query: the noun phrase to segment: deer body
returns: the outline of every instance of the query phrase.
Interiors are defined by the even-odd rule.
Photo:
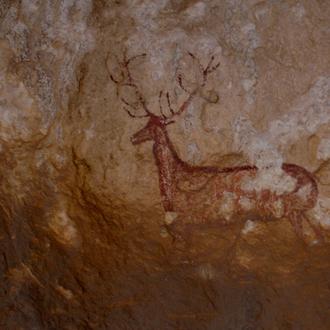
[[[129,63],[138,56],[128,59],[124,56],[124,61],[120,63],[121,69],[121,77],[116,79],[109,73],[111,80],[119,86],[128,86],[134,90],[136,97],[136,102],[129,102],[125,98],[121,98],[124,104],[135,111],[140,108],[144,109],[144,114],[140,115],[133,114],[129,109],[125,108],[130,117],[137,118],[149,118],[146,126],[135,134],[131,140],[134,145],[147,141],[153,141],[153,152],[159,176],[159,185],[164,211],[177,213],[179,223],[185,223],[216,222],[224,224],[232,221],[240,217],[267,220],[287,217],[291,223],[297,235],[303,237],[303,220],[306,220],[318,238],[322,238],[321,231],[306,217],[306,212],[315,206],[318,196],[318,188],[312,174],[300,166],[292,164],[282,164],[282,170],[291,183],[290,189],[279,191],[268,186],[258,187],[253,185],[259,174],[258,168],[254,166],[245,166],[222,168],[192,166],[180,159],[167,133],[167,125],[174,123],[173,118],[185,111],[200,88],[206,84],[208,75],[217,68],[219,64],[213,65],[214,56],[209,62],[205,69],[193,54],[188,53],[192,59],[198,62],[202,78],[201,84],[190,92],[185,88],[181,74],[177,78],[178,82],[183,91],[188,93],[188,98],[176,111],[172,108],[169,93],[165,93],[170,115],[166,116],[163,110],[162,103],[163,91],[159,95],[159,103],[161,115],[156,115],[149,110],[142,94],[133,80],[129,70]]]
[[[314,207],[316,203],[318,195],[317,185],[311,173],[299,166],[292,164],[283,164],[282,169],[286,175],[293,179],[294,183],[291,190],[280,194],[268,189],[258,190],[248,189],[243,185],[255,179],[259,170],[254,166],[242,166],[225,168],[192,166],[181,160],[169,138],[165,125],[156,117],[150,119],[147,125],[132,137],[133,144],[138,144],[148,140],[153,140],[153,152],[159,176],[159,184],[163,207],[166,212],[176,212],[179,216],[181,222],[191,223],[196,222],[208,222],[217,221],[221,223],[227,223],[241,216],[245,217],[260,218],[267,220],[285,217],[289,218],[298,234],[302,235],[301,223],[304,218],[304,212]]]

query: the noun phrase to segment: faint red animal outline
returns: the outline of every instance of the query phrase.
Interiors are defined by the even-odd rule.
[[[245,215],[262,218],[287,218],[291,223],[298,237],[304,238],[303,221],[306,220],[318,239],[323,240],[323,235],[319,227],[312,222],[305,213],[316,205],[318,194],[317,184],[312,174],[305,169],[295,164],[283,164],[282,169],[287,175],[296,180],[296,185],[293,191],[279,194],[268,189],[247,191],[243,189],[242,183],[254,179],[259,169],[255,166],[239,166],[226,168],[193,166],[181,160],[171,142],[166,129],[167,125],[174,123],[174,117],[183,113],[201,88],[205,86],[209,74],[217,69],[221,63],[214,64],[214,56],[212,56],[205,68],[194,54],[188,53],[191,58],[197,63],[202,77],[201,83],[190,92],[185,86],[183,75],[179,73],[176,78],[180,88],[189,95],[177,110],[173,109],[170,98],[170,94],[160,91],[159,98],[160,115],[156,115],[149,110],[145,99],[134,80],[129,68],[130,63],[137,58],[146,56],[146,53],[128,58],[125,51],[122,62],[117,59],[120,70],[120,77],[115,77],[109,70],[106,58],[106,66],[110,79],[117,85],[117,95],[119,95],[119,88],[126,86],[134,90],[136,97],[136,102],[132,102],[121,96],[121,100],[128,115],[133,118],[148,118],[147,125],[132,136],[131,140],[134,145],[147,141],[153,141],[153,153],[158,170],[160,191],[164,210],[179,215],[179,222],[206,222],[219,219],[224,220],[224,211],[219,210],[216,206],[224,206],[226,195],[231,195],[229,199],[233,209],[232,216]],[[170,114],[166,116],[161,102],[165,95]],[[139,115],[132,113],[130,109],[138,111],[141,107],[145,113]]]

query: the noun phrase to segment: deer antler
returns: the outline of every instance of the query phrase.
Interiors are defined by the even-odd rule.
[[[145,53],[133,56],[128,58],[125,50],[122,61],[116,57],[118,65],[120,70],[119,77],[115,77],[110,71],[108,66],[109,52],[106,58],[106,67],[109,77],[117,86],[117,96],[119,93],[119,87],[129,87],[133,89],[136,96],[137,102],[133,103],[123,97],[119,97],[124,104],[124,110],[133,118],[143,118],[153,116],[155,116],[147,107],[145,99],[134,80],[130,71],[129,66],[131,62],[141,57],[146,57]],[[167,124],[171,123],[173,117],[181,114],[187,109],[193,98],[201,87],[204,87],[207,81],[209,74],[216,70],[219,66],[220,62],[213,64],[215,58],[213,55],[205,68],[196,56],[190,52],[187,53],[192,59],[198,63],[199,70],[202,75],[202,82],[195,88],[191,91],[185,86],[183,74],[178,74],[176,79],[181,89],[188,94],[188,98],[183,103],[177,110],[174,109],[171,102],[170,93],[166,91],[165,95],[170,115],[166,117],[162,104],[162,99],[164,95],[163,91],[160,91],[158,100],[160,109],[161,117]],[[137,111],[142,107],[145,113],[141,115],[133,114],[130,109]]]
[[[120,69],[120,73],[118,78],[113,75],[110,71],[108,66],[108,62],[110,54],[109,52],[105,61],[106,67],[110,80],[116,84],[117,88],[117,95],[119,95],[119,87],[125,87],[125,86],[133,88],[137,98],[138,104],[130,102],[122,96],[120,99],[127,106],[124,106],[124,110],[128,113],[130,117],[135,118],[142,118],[151,116],[152,114],[147,108],[145,99],[134,81],[131,73],[129,67],[130,63],[135,60],[141,57],[145,57],[146,55],[145,53],[133,56],[128,58],[125,50],[123,57],[123,60],[121,61],[116,57],[117,62]],[[132,113],[127,107],[131,108],[135,111],[138,111],[141,106],[146,113],[142,115],[137,115]]]
[[[176,78],[179,85],[182,90],[188,94],[188,97],[178,109],[177,111],[174,110],[171,103],[169,92],[166,93],[167,104],[171,114],[170,116],[165,116],[163,110],[161,106],[161,99],[163,92],[161,91],[159,95],[159,101],[161,112],[163,118],[172,122],[171,119],[175,116],[179,115],[187,109],[193,98],[197,93],[200,87],[204,87],[207,81],[209,74],[213,72],[220,66],[220,62],[213,65],[215,57],[213,55],[205,68],[200,61],[195,55],[188,51],[189,56],[198,63],[198,66],[203,78],[202,83],[192,91],[189,91],[185,86],[184,82],[184,78],[182,74],[178,74],[177,78]]]

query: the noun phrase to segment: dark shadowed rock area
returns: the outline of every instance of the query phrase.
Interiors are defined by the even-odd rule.
[[[320,0],[204,0],[0,0],[0,330],[78,329],[143,330],[210,330],[330,330],[330,56],[330,2]]]

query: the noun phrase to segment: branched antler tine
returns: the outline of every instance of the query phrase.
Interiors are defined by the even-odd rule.
[[[127,112],[130,117],[135,118],[144,118],[149,116],[148,114],[142,115],[135,115],[130,112],[130,110],[125,107],[122,108]]]
[[[183,83],[182,73],[181,75],[180,73],[177,77],[177,82],[178,80],[179,85],[182,89],[183,90],[187,93],[189,94],[189,92],[185,87]]]
[[[107,69],[109,77],[115,84],[119,84],[119,80],[115,79],[111,73],[110,75],[110,73]]]
[[[123,70],[120,70],[120,75],[121,75],[120,79],[116,79],[112,73],[111,73],[109,69],[108,64],[107,64],[109,59],[110,53],[108,53],[106,58],[105,61],[105,65],[109,78],[117,85],[124,81],[125,77],[124,76]],[[119,65],[120,65],[120,63],[117,58],[116,58]]]
[[[133,80],[129,67],[129,62],[127,62],[126,57],[123,64],[122,64],[124,68],[126,71],[127,76],[128,80],[128,84],[129,82],[130,84],[134,81]]]
[[[122,97],[120,98],[123,103],[128,106],[135,110],[138,110],[138,106],[134,105],[130,103]]]
[[[133,61],[140,57],[143,57],[147,55],[145,53],[133,56],[129,58],[127,58],[127,54],[125,51],[124,56],[124,60],[122,64],[126,71],[129,83],[132,83],[133,81],[133,79],[129,68],[129,64]]]
[[[168,107],[172,115],[171,117],[175,115],[175,111],[173,109],[171,105],[171,102],[169,92],[167,92],[166,95]]]
[[[215,57],[213,56],[215,55],[212,55],[210,60],[205,69],[204,70],[204,71],[209,72],[209,70],[213,62]]]
[[[204,87],[206,83],[210,73],[214,72],[219,66],[220,64],[220,62],[218,63],[214,66],[205,70],[203,73],[203,81],[201,85],[203,87]]]
[[[142,54],[136,55],[131,57],[126,60],[126,63],[129,64],[130,62],[135,60],[140,57],[144,57],[148,54],[144,53]]]
[[[208,64],[204,70],[203,71],[203,81],[202,85],[205,85],[206,82],[209,74],[216,70],[220,65],[220,62],[212,66],[213,60],[214,62],[215,57],[213,54]]]
[[[220,62],[214,65],[213,64],[215,58],[213,55],[205,68],[204,68],[199,60],[195,55],[190,52],[187,53],[192,57],[193,60],[197,61],[198,64],[201,72],[203,76],[203,82],[197,87],[190,91],[184,86],[183,80],[183,76],[181,73],[177,75],[177,80],[181,89],[185,91],[189,96],[179,108],[177,111],[174,111],[171,105],[169,94],[167,91],[166,95],[169,109],[170,109],[171,115],[170,117],[167,117],[167,119],[171,119],[173,117],[182,113],[187,109],[193,98],[198,92],[199,88],[204,86],[205,85],[207,80],[208,74],[212,72],[218,68],[220,64]]]
[[[135,85],[136,90],[136,94],[138,97],[140,103],[145,111],[148,115],[152,115],[150,111],[148,109],[146,105],[146,104],[145,100],[143,96],[137,88]]]
[[[193,53],[189,52],[187,53],[191,56],[193,60],[197,61],[199,68],[202,73],[204,73],[204,68],[200,61]]]
[[[190,93],[188,98],[184,102],[177,111],[174,111],[172,107],[171,106],[170,98],[168,92],[166,95],[168,102],[168,106],[170,110],[171,114],[172,115],[168,117],[165,119],[169,120],[173,118],[174,116],[179,115],[185,111],[191,102],[191,101],[195,94],[195,92],[191,92],[193,93]]]
[[[182,113],[186,110],[195,94],[196,93],[191,93],[188,98],[181,106],[179,109],[174,115],[178,115]]]
[[[129,67],[130,62],[140,57],[146,56],[145,53],[134,56],[130,58],[127,57],[127,50],[125,50],[121,61],[116,55],[116,58],[120,72],[120,77],[118,78],[113,75],[110,71],[108,65],[109,55],[110,53],[107,54],[106,60],[106,69],[108,73],[110,80],[116,84],[117,88],[117,96],[119,93],[119,87],[129,86],[133,88],[137,97],[137,102],[131,102],[123,97],[120,98],[123,103],[127,106],[135,111],[139,110],[141,106],[146,113],[143,115],[136,115],[131,112],[126,106],[124,109],[132,118],[139,118],[150,117],[152,114],[147,108],[145,100],[142,94],[139,90],[137,86],[133,81],[133,79]]]
[[[145,115],[138,115],[135,117],[140,118],[147,117],[151,115],[150,111],[148,110],[146,106],[145,101],[142,95],[135,84],[129,83],[127,84],[122,85],[124,86],[128,86],[134,88],[136,96],[137,96],[139,104],[139,105],[136,105],[128,101],[123,97],[121,97],[121,101],[126,105],[130,107],[136,111],[139,109],[139,106],[140,104],[145,112]],[[126,110],[127,112],[127,109]]]
[[[129,83],[124,85],[129,86],[133,88],[134,88],[136,96],[137,96],[139,103],[148,116],[152,115],[151,114],[151,113],[148,109],[146,105],[145,100],[143,96],[136,85],[133,83]],[[136,108],[133,106],[128,102],[124,99],[122,97],[122,101],[126,104],[137,110],[138,108],[137,106]]]
[[[163,111],[163,108],[161,100],[162,100],[163,91],[161,90],[159,94],[159,96],[158,100],[161,114],[164,119],[166,118],[166,116]]]
[[[212,73],[214,71],[219,67],[221,63],[219,62],[212,67],[208,69],[208,73]]]
[[[192,53],[188,51],[188,54],[194,59],[196,59],[196,56]]]

